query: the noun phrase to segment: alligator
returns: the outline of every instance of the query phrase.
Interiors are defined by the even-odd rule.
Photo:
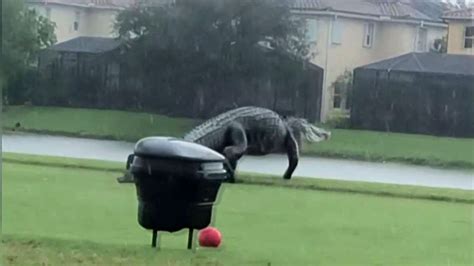
[[[227,168],[230,173],[228,181],[232,183],[235,182],[235,172],[238,160],[245,154],[250,155],[262,156],[272,153],[286,153],[288,157],[289,163],[288,167],[282,178],[290,180],[298,164],[299,158],[299,152],[302,142],[304,136],[308,142],[317,142],[329,139],[332,133],[311,124],[302,118],[281,116],[272,110],[260,107],[246,106],[227,111],[208,120],[193,129],[184,136],[184,140],[200,144],[212,149],[224,155],[227,160]]]
[[[235,182],[235,172],[238,160],[245,154],[250,155],[262,156],[272,153],[286,153],[289,161],[289,165],[283,176],[284,179],[291,179],[299,160],[299,154],[303,136],[309,142],[317,142],[331,138],[331,133],[325,130],[310,124],[307,120],[302,118],[281,116],[272,110],[264,108],[251,106],[246,106],[227,111],[208,120],[194,128],[183,137],[184,140],[200,144],[223,154],[226,159],[226,168],[229,173],[228,181],[232,183]],[[125,175],[116,179],[120,183],[124,183],[133,182],[133,178],[128,171]],[[133,157],[130,155],[127,161],[127,171]]]

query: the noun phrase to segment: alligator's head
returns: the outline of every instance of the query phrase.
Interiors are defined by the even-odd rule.
[[[331,132],[315,126],[310,123],[305,119],[292,117],[288,117],[284,119],[284,120],[292,131],[295,136],[300,143],[302,137],[304,137],[307,141],[312,142],[318,142],[330,139],[331,135]]]

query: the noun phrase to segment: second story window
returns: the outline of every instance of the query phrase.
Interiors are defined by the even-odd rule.
[[[307,37],[309,42],[313,44],[314,44],[317,42],[318,36],[318,21],[315,19],[308,19],[306,20],[307,26]]]
[[[419,29],[418,27],[418,32],[416,40],[416,51],[419,52],[426,52],[427,50],[427,29],[425,28],[420,27]]]
[[[74,30],[74,31],[78,31],[79,30],[80,18],[80,11],[76,11],[75,14],[75,18],[73,26]]]
[[[341,44],[342,40],[343,24],[341,20],[337,19],[336,18],[333,22],[332,32],[331,37],[333,45],[334,44]]]
[[[48,7],[46,9],[46,16],[50,21],[51,17],[51,9],[52,8]]]
[[[373,43],[374,35],[375,24],[373,23],[365,23],[364,26],[364,37],[363,46],[367,48],[368,48],[372,47]]]
[[[474,26],[468,26],[465,28],[464,41],[464,48],[471,48],[473,47],[474,33]]]

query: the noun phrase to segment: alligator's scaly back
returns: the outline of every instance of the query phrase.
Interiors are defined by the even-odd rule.
[[[250,120],[257,120],[264,117],[279,118],[278,114],[270,110],[263,108],[250,106],[246,106],[230,110],[206,121],[192,130],[184,136],[185,140],[198,143],[204,143],[208,146],[215,146],[217,143],[209,143],[223,139],[223,134],[225,134],[226,127],[232,123],[237,121],[244,124]]]

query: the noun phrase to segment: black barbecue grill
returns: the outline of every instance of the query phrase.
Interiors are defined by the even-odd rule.
[[[221,154],[201,145],[170,137],[149,137],[140,140],[135,147],[134,153],[130,158],[128,162],[136,187],[138,199],[138,221],[141,226],[149,230],[153,230],[152,247],[156,247],[158,231],[176,232],[185,228],[189,229],[188,244],[188,249],[192,249],[193,229],[202,229],[210,225],[214,205],[222,182],[227,178],[227,172],[224,167],[225,159]]]

